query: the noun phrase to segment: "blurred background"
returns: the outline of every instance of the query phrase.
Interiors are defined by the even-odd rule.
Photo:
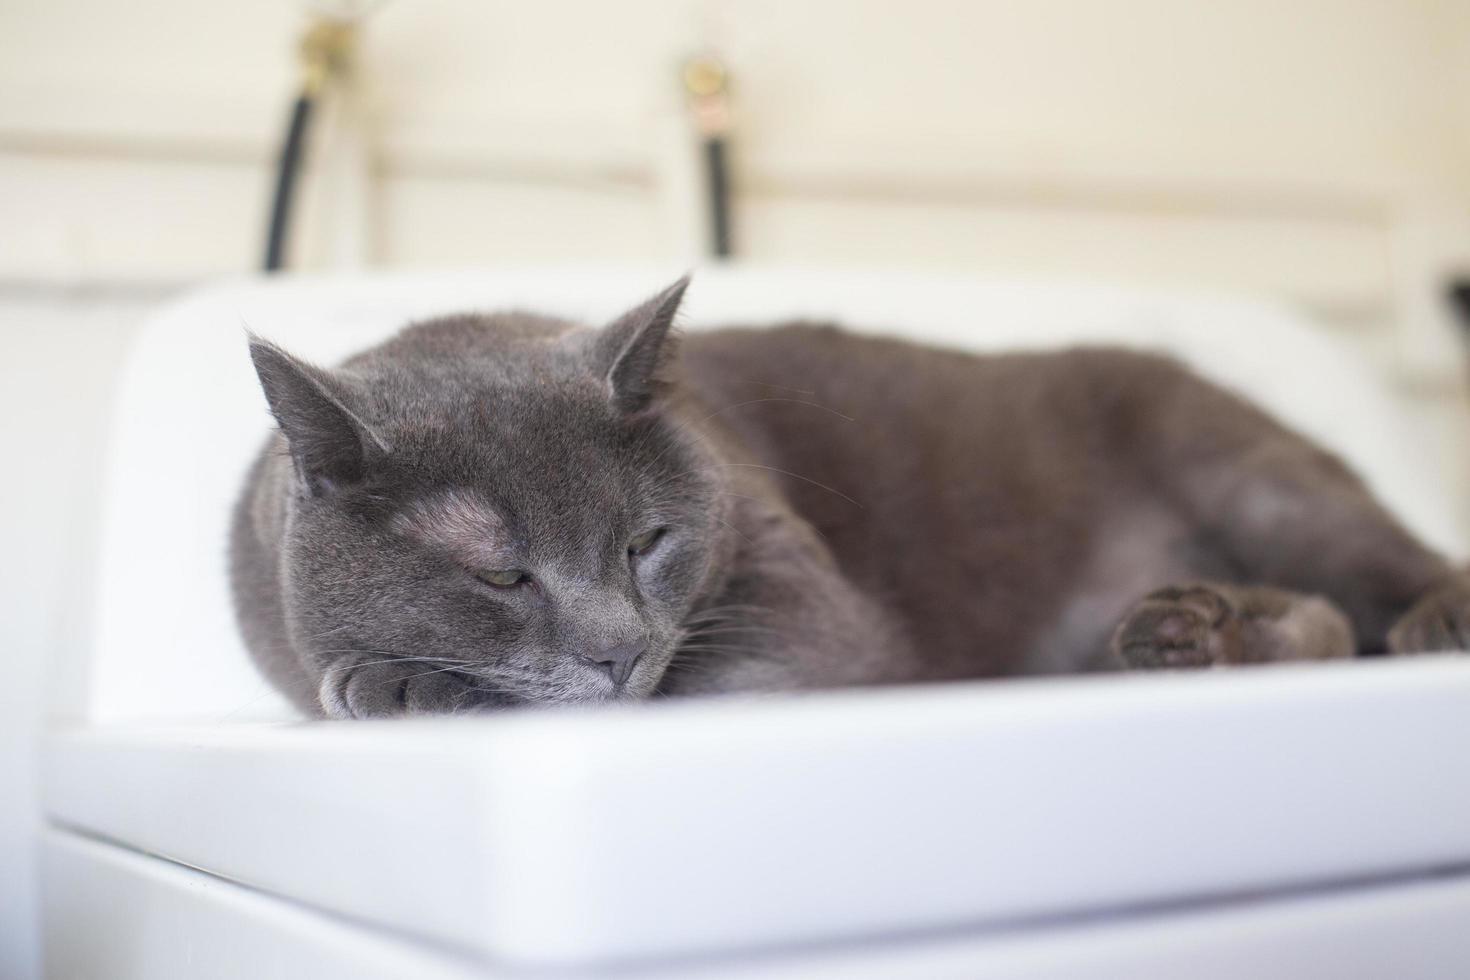
[[[0,740],[5,746],[0,803],[0,976],[26,976],[35,968],[30,873],[8,873],[34,818],[33,772],[21,747],[39,710],[46,652],[70,639],[88,558],[110,381],[130,335],[146,312],[190,285],[254,273],[263,265],[292,100],[313,95],[278,261],[303,272],[611,262],[685,265],[707,260],[1094,280],[1267,297],[1306,313],[1368,356],[1403,395],[1470,519],[1470,426],[1461,338],[1447,295],[1455,276],[1470,273],[1470,3],[1463,0],[1016,0],[727,0],[392,1],[376,3],[0,0],[0,412],[8,488],[0,540],[6,681],[0,688]]]

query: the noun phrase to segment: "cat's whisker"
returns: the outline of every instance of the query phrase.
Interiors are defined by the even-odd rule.
[[[768,633],[777,633],[782,632],[778,628],[754,619],[737,619],[733,616],[718,619],[702,620],[692,624],[686,624],[684,631],[686,636],[702,635],[713,630],[725,630],[725,632],[734,632],[734,630],[757,630]]]
[[[694,426],[708,421],[725,412],[749,405],[770,402],[780,402],[805,405],[828,412],[850,422],[855,420],[835,410],[819,404],[795,399],[775,398],[760,398],[747,400],[722,407],[710,413],[696,422],[685,422],[678,427],[672,435],[676,437]],[[674,443],[657,455],[642,468],[646,472],[678,444]],[[707,441],[713,434],[705,432],[699,434],[689,445],[694,446]]]
[[[681,646],[678,651],[679,655],[692,654],[725,655],[756,659],[770,659],[778,656],[775,651],[759,647],[739,645],[727,642],[713,642],[709,643],[694,643]]]
[[[679,642],[686,642],[703,636],[718,635],[717,631],[728,632],[740,631],[753,633],[759,630],[776,633],[781,631],[774,627],[763,627],[752,623],[747,630],[745,624],[733,621],[709,621],[682,630],[679,637]]]
[[[434,674],[453,671],[462,671],[462,666],[455,664],[411,674],[405,676],[392,678],[395,681],[406,681]]]
[[[747,621],[752,618],[759,616],[773,614],[774,610],[769,607],[756,605],[743,606],[717,607],[693,613],[686,617],[685,622],[697,622],[712,619]]]
[[[686,618],[683,623],[687,626],[708,622],[739,622],[755,620],[760,617],[772,614],[772,610],[765,608],[754,608],[743,610],[722,610],[717,613],[706,613]]]
[[[700,433],[692,440],[686,444],[678,441],[680,436],[692,428],[696,423],[692,421],[687,421],[678,425],[669,436],[671,444],[639,468],[642,473],[647,474],[663,457],[676,448],[691,448],[705,441],[710,437],[710,433]]]
[[[740,379],[745,383],[790,392],[796,394],[814,397],[818,393],[814,390],[798,389],[752,379]]]
[[[714,520],[728,529],[739,537],[748,544],[754,544],[748,536],[720,517],[715,516]]]
[[[696,425],[702,424],[726,412],[755,404],[778,403],[798,405],[814,408],[831,414],[848,422],[855,422],[857,420],[825,405],[802,399],[775,397],[762,397],[764,398],[749,399],[728,405],[711,412],[698,420],[683,423],[676,428],[672,436],[676,437]],[[643,467],[645,472],[660,460],[678,444],[674,443],[658,454]],[[708,439],[709,433],[702,433],[691,443],[695,445]],[[800,394],[808,394],[796,389],[784,389]],[[767,387],[780,388],[780,386],[770,385]]]
[[[724,490],[717,490],[716,494],[722,496],[729,496],[749,500],[759,501],[763,499],[755,495],[739,493],[734,491]]]
[[[692,673],[697,671],[702,665],[696,663],[682,662],[673,662],[665,667],[665,674],[670,672],[683,673]]]
[[[719,626],[692,631],[686,635],[686,639],[694,639],[712,636],[734,634],[751,634],[769,636],[778,636],[785,635],[784,631],[773,627],[733,625],[729,626]]]
[[[216,720],[217,724],[228,721],[241,712],[264,699],[276,693],[269,685],[263,683],[265,690],[261,693],[240,704],[219,716]]]
[[[695,616],[726,612],[774,612],[773,608],[768,606],[749,603],[730,603],[701,607],[691,615]]]
[[[731,644],[691,644],[680,647],[680,653],[721,653],[744,654],[753,654],[758,652],[750,648],[738,646]]]
[[[445,658],[431,657],[390,657],[384,659],[350,663],[345,665],[334,665],[335,669],[348,670],[355,670],[365,667],[388,664],[411,663],[417,663],[448,664],[454,667],[471,667],[476,665],[476,661],[449,660]]]
[[[676,485],[682,477],[694,475],[690,472],[679,472],[666,479],[652,485],[646,491],[651,499],[660,498],[668,490]],[[668,499],[677,500],[678,495],[671,495]]]
[[[426,658],[400,652],[396,650],[355,647],[347,648],[332,648],[311,651],[323,655],[340,655],[359,654],[374,655],[398,659],[436,659],[442,661],[448,659],[443,657]],[[283,651],[287,651],[295,649],[287,645],[280,645],[268,648]]]
[[[807,483],[827,491],[861,508],[866,509],[866,505],[842,492],[818,481],[787,470],[762,464],[730,462],[721,462],[715,465],[731,467],[755,468],[769,471],[784,475]]]
[[[707,618],[694,623],[686,623],[684,628],[686,632],[697,632],[708,629],[740,628],[747,629],[776,630],[777,628],[748,614],[742,616],[728,615],[715,618]]]
[[[854,418],[834,409],[819,403],[804,400],[778,397],[767,397],[763,398],[752,399],[726,406],[704,417],[701,422],[707,421],[725,412],[751,405],[770,403],[782,403],[798,405],[815,408],[828,413],[848,422],[857,422]]]

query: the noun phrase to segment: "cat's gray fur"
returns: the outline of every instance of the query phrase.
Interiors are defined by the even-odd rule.
[[[600,331],[525,313],[452,317],[419,324],[328,372],[255,340],[250,351],[280,429],[251,472],[233,524],[232,572],[240,624],[262,671],[304,711],[345,718],[516,704],[914,681],[1371,652],[1393,648],[1463,648],[1470,637],[1470,584],[1402,529],[1337,459],[1165,357],[1105,349],[979,357],[806,325],[693,334],[676,355],[670,328],[686,285],[681,281]],[[525,572],[527,581],[500,588],[475,577],[493,569]],[[630,555],[630,540],[666,528],[645,554]],[[621,685],[613,661],[632,663]]]

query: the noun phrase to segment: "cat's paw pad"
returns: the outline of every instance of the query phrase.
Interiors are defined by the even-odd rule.
[[[1470,650],[1470,574],[1461,574],[1424,596],[1393,626],[1388,635],[1388,648],[1394,654]]]
[[[1149,594],[1127,613],[1114,633],[1111,648],[1124,665],[1135,669],[1197,668],[1230,661],[1237,642],[1235,613],[1228,601],[1212,589],[1202,586],[1165,588]]]

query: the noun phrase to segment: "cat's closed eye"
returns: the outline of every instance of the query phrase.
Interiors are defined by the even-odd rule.
[[[631,557],[636,557],[647,553],[653,549],[666,533],[666,528],[656,528],[639,535],[630,540],[628,546],[628,552]]]
[[[527,574],[519,570],[489,570],[479,571],[474,574],[480,581],[497,588],[512,588],[526,583],[530,580]]]

